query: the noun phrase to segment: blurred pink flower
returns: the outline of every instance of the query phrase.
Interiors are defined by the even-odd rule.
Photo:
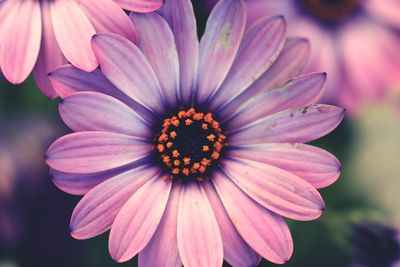
[[[282,16],[266,17],[245,33],[246,11],[243,0],[221,0],[209,16],[205,33],[199,44],[193,9],[190,0],[167,0],[160,13],[142,14],[131,14],[131,18],[138,27],[138,46],[115,34],[96,34],[92,40],[92,47],[101,69],[89,74],[68,64],[49,75],[56,89],[64,99],[58,107],[63,121],[76,132],[62,137],[53,143],[47,152],[46,158],[56,185],[65,192],[84,196],[73,212],[70,228],[72,236],[78,239],[92,238],[110,229],[109,248],[112,258],[119,262],[127,261],[139,253],[139,266],[221,266],[224,258],[234,266],[255,266],[263,257],[274,263],[284,263],[291,257],[293,249],[292,238],[284,217],[304,221],[313,220],[321,216],[324,209],[324,202],[317,189],[329,186],[339,178],[341,164],[332,154],[311,145],[302,144],[316,139],[332,131],[343,118],[344,110],[335,106],[315,104],[321,96],[326,79],[325,73],[314,73],[296,77],[303,67],[308,55],[308,42],[299,38],[285,39],[286,24]]]
[[[250,24],[266,14],[283,14],[288,21],[288,31],[290,35],[303,36],[309,39],[312,45],[312,52],[307,71],[324,70],[329,74],[329,80],[324,97],[326,101],[338,103],[355,112],[361,103],[379,100],[395,84],[400,85],[400,55],[397,50],[400,45],[400,0],[339,0],[335,1],[327,0],[247,0]],[[210,7],[215,4],[215,0],[205,0]]]
[[[86,71],[94,71],[98,65],[90,46],[90,38],[97,32],[111,32],[119,34],[133,41],[137,39],[135,28],[121,7],[138,12],[149,12],[159,8],[162,4],[162,0],[67,0],[55,0],[51,1],[45,0],[2,0],[0,4],[0,66],[5,77],[14,84],[18,84],[24,81],[32,71],[38,86],[45,95],[51,98],[58,97],[48,80],[47,73],[64,64],[68,61],[75,66]]]

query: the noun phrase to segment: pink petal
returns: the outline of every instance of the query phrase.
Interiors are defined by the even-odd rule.
[[[137,36],[136,32],[135,27],[130,20],[127,14],[112,0],[102,0],[101,4],[99,4],[98,0],[87,0],[83,1],[78,2],[82,9],[93,25],[97,33],[106,32],[110,32],[115,33],[124,37],[136,43],[137,41]]]
[[[177,232],[178,246],[182,261],[184,266],[203,267],[203,266],[216,267],[222,266],[223,260],[223,245],[220,230],[214,214],[204,189],[196,182],[191,182],[184,185],[181,195],[178,216]]]
[[[154,112],[163,113],[163,101],[161,88],[156,76],[151,66],[141,51],[132,43],[128,40],[115,34],[104,33],[94,35],[92,42],[92,46],[95,54],[100,64],[103,74],[116,86],[127,95]]]
[[[42,33],[41,45],[39,55],[33,72],[36,83],[41,90],[47,97],[52,98],[56,98],[58,95],[48,79],[48,73],[54,70],[67,62],[60,49],[56,40],[53,29],[50,13],[50,5],[52,5],[52,1],[41,1],[42,21]]]
[[[218,223],[222,238],[224,249],[224,258],[233,266],[256,266],[260,262],[261,258],[252,248],[250,248],[237,231],[231,220],[228,215],[213,185],[209,182],[205,182],[203,187],[206,193],[212,207]]]
[[[338,107],[327,105],[312,105],[303,108],[286,110],[263,118],[241,128],[230,134],[230,142],[235,145],[244,144],[251,144],[271,142],[304,143],[312,141],[321,137],[329,133],[337,127],[344,117],[344,109]]]
[[[106,94],[112,96],[117,99],[126,104],[133,109],[145,119],[145,120],[150,122],[154,120],[154,114],[118,89],[108,80],[100,70],[95,70],[94,72],[88,73],[78,69],[70,65],[66,65],[59,68],[55,71],[49,74],[50,81],[61,98],[64,98],[75,92],[86,91],[92,91]]]
[[[158,176],[156,176],[141,187],[126,203],[122,208],[115,219],[110,232],[109,245],[110,254],[115,261],[119,262],[123,262],[127,261],[133,257],[147,245],[156,231],[162,217],[166,208],[171,189],[172,182],[169,178],[164,179]]]
[[[149,126],[139,115],[126,105],[118,100],[107,95],[95,92],[77,92],[64,99],[59,106],[59,111],[63,120],[70,128],[76,132],[81,131],[102,131],[119,133],[138,137],[146,139],[150,137],[151,131]]]
[[[290,108],[299,108],[316,103],[321,97],[326,80],[326,73],[315,73],[313,74],[309,74],[291,80],[282,87],[261,92],[256,96],[249,100],[239,108],[226,118],[229,122],[228,127],[233,130],[267,116]]]
[[[298,176],[317,188],[327,187],[336,181],[339,177],[341,168],[341,164],[333,155],[322,149],[313,146],[302,144],[272,144],[262,144],[243,146],[238,147],[229,151],[229,156],[233,158],[242,158],[260,162],[275,166],[292,173]]]
[[[204,103],[208,98],[214,94],[218,88],[223,82],[229,71],[233,63],[241,43],[246,21],[246,8],[243,0],[220,0],[211,13],[208,19],[205,32],[200,43],[200,56],[198,74],[198,87],[197,96],[199,103]]]
[[[132,195],[148,181],[153,178],[159,179],[157,168],[151,168],[147,166],[144,166],[139,168],[133,169],[115,176],[100,184],[87,193],[80,201],[74,210],[71,219],[70,227],[71,235],[77,239],[88,239],[101,234],[106,231],[109,230],[114,220],[121,209]]]
[[[90,46],[91,37],[95,34],[95,30],[87,17],[76,1],[54,1],[51,5],[51,15],[56,38],[60,48],[66,58],[76,67],[88,72],[95,70],[97,68],[98,64]]]
[[[126,165],[119,167],[99,172],[93,173],[84,174],[70,173],[61,172],[53,169],[50,170],[50,174],[53,178],[53,183],[59,188],[65,192],[76,195],[84,195],[96,186],[105,181],[126,171],[143,165],[148,164],[147,159],[142,159]]]
[[[341,86],[342,75],[340,62],[342,58],[339,59],[337,52],[339,50],[337,46],[338,36],[337,34],[332,34],[332,30],[327,30],[326,28],[305,17],[298,17],[292,25],[290,33],[296,36],[304,36],[304,32],[308,32],[306,38],[310,41],[312,49],[310,55],[309,62],[305,70],[307,72],[314,71],[323,72],[327,72],[329,76],[326,89],[323,97],[324,101],[336,101],[338,95],[337,91]]]
[[[267,1],[263,0],[247,0],[246,3],[248,14],[249,14],[247,22],[248,25],[252,25],[258,21],[261,17],[268,16],[279,14],[283,14],[287,19],[293,20],[298,14],[298,6],[295,2],[298,0],[271,0]],[[291,28],[294,27],[290,22]]]
[[[150,145],[145,143],[141,140],[133,137],[119,134],[103,132],[79,132],[63,136],[57,140],[51,145],[46,154],[46,162],[50,167],[63,172],[78,173],[92,173],[106,170],[125,165],[139,159],[143,158],[151,152]]]
[[[166,267],[181,267],[182,263],[180,259],[177,242],[177,222],[179,202],[182,188],[182,184],[176,181],[173,185],[169,200],[161,222],[149,243],[147,245],[139,254],[138,262],[138,266],[155,267],[163,266]]]
[[[23,1],[15,4],[12,8],[14,14],[6,14],[14,17],[7,22],[8,28],[6,31],[10,33],[2,40],[0,50],[0,63],[2,71],[7,80],[15,84],[23,82],[31,72],[36,62],[39,52],[42,32],[41,25],[41,16],[40,3],[37,1]],[[17,11],[13,9],[19,6]]]
[[[164,0],[114,0],[115,2],[123,8],[132,11],[137,12],[146,13],[154,11],[158,9],[162,6]]]
[[[274,263],[281,264],[289,260],[293,252],[293,243],[289,229],[286,223],[281,216],[271,212],[255,202],[235,185],[230,179],[220,172],[216,172],[213,177],[212,181],[227,212],[237,230],[243,238],[255,251],[268,260]]]
[[[362,102],[369,98],[372,99],[380,97],[383,95],[381,90],[382,86],[380,77],[383,76],[387,69],[382,67],[387,65],[383,57],[381,51],[376,51],[376,44],[375,40],[370,40],[371,33],[373,33],[376,39],[383,36],[377,36],[378,32],[375,31],[372,23],[367,23],[367,26],[357,22],[354,26],[350,26],[344,29],[339,39],[341,52],[343,55],[343,67],[348,73],[351,87],[349,89],[355,93],[356,97],[361,98],[357,101]],[[374,50],[371,50],[371,46],[366,45],[370,42],[374,42]],[[358,45],[362,42],[362,46]],[[373,79],[369,78],[371,77],[376,77]],[[373,65],[377,64],[376,67]]]
[[[50,80],[55,89],[61,98],[65,98],[72,94],[76,92],[87,91],[91,91],[98,92],[106,94],[113,96],[118,99],[121,99],[121,95],[124,95],[125,99],[129,98],[120,92],[102,73],[99,69],[89,73],[81,70],[71,65],[65,65],[58,68],[54,71],[48,74]]]
[[[278,214],[292,219],[304,221],[316,219],[321,216],[324,207],[324,203],[318,191],[308,183],[296,176],[286,171],[273,166],[252,161],[246,160],[225,161],[222,168],[227,175],[245,192],[256,201],[266,208]]]
[[[286,22],[282,16],[266,17],[262,19],[247,30],[240,45],[238,53],[225,81],[212,99],[211,98],[210,108],[213,109],[223,106],[239,95],[251,85],[257,79],[272,65],[279,55],[284,45],[286,29]]]
[[[279,56],[271,67],[257,80],[241,94],[225,106],[220,112],[221,117],[225,117],[233,113],[248,100],[262,92],[274,88],[280,87],[290,79],[299,75],[302,71],[307,62],[310,51],[310,46],[307,40],[299,38],[287,38],[285,45]]]
[[[388,0],[384,1],[378,0],[369,0],[365,2],[365,7],[371,15],[375,16],[375,18],[381,21],[388,22],[392,24],[394,26],[398,28],[400,27],[400,2],[397,0]]]
[[[258,87],[271,88],[276,88],[282,85],[288,81],[288,80],[301,74],[304,68],[308,61],[310,54],[310,44],[308,40],[303,38],[295,38],[291,37],[286,39],[285,45],[280,55],[274,63],[260,78],[254,86]]]
[[[340,48],[343,54],[343,60],[344,68],[347,72],[346,74],[351,86],[349,89],[352,90],[357,102],[375,101],[384,97],[388,87],[392,86],[394,81],[399,81],[398,71],[400,68],[400,55],[395,52],[397,48],[396,44],[400,41],[399,37],[371,21],[362,20],[355,22],[343,29],[339,37],[339,42]],[[372,34],[375,38],[370,38]],[[355,45],[360,43],[364,45]]]
[[[161,16],[156,13],[143,14],[131,13],[130,16],[138,29],[139,41],[138,46],[146,57],[153,69],[163,89],[164,97],[169,106],[169,107],[176,108],[179,88],[179,59],[173,34],[168,24]]]
[[[196,21],[193,8],[190,0],[167,0],[161,10],[161,14],[169,24],[173,32],[175,38],[177,50],[179,57],[180,90],[179,100],[187,105],[192,99],[192,89],[195,84],[195,74],[197,70],[199,55],[199,43],[197,33]]]
[[[18,13],[20,6],[23,2],[24,1],[0,1],[0,26],[1,24],[0,31],[0,40],[5,40],[8,35],[8,30],[14,19],[14,18]]]
[[[96,186],[108,179],[112,177],[113,172],[107,172],[109,171],[87,174],[66,173],[51,169],[50,174],[53,178],[53,182],[58,188],[67,193],[75,195],[84,195]]]

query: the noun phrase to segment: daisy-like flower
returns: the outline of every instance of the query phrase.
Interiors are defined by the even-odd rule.
[[[167,0],[160,13],[142,14],[131,14],[131,18],[138,27],[138,46],[119,36],[112,34],[96,34],[92,40],[92,48],[102,70],[87,74],[71,66],[62,67],[49,76],[63,100],[60,104],[60,113],[65,123],[76,132],[62,137],[52,144],[46,155],[56,185],[66,192],[84,196],[73,212],[70,228],[73,238],[84,239],[94,237],[110,229],[109,248],[112,259],[122,263],[139,254],[139,266],[221,266],[224,259],[234,266],[255,266],[263,257],[274,263],[284,263],[291,257],[293,249],[292,238],[284,217],[304,221],[319,218],[324,208],[324,203],[317,189],[331,185],[339,176],[340,164],[334,156],[324,150],[303,143],[316,139],[332,131],[343,118],[344,110],[335,106],[314,104],[320,96],[326,80],[325,73],[314,73],[296,77],[303,67],[308,55],[308,42],[303,39],[285,39],[285,20],[280,16],[263,18],[246,30],[246,9],[243,0],[221,0],[209,16],[204,36],[198,41],[194,13],[190,0]]]
[[[324,70],[328,72],[330,77],[324,98],[328,101],[334,101],[350,109],[354,114],[362,103],[380,100],[388,90],[400,85],[400,57],[397,51],[400,44],[400,2],[396,0],[381,1],[377,0],[247,0],[250,23],[267,14],[283,14],[291,25],[288,33],[309,38],[313,48],[311,54],[310,63],[307,70]],[[207,0],[211,6],[215,0]]]
[[[38,86],[45,95],[51,98],[58,97],[47,78],[47,74],[68,61],[75,66],[86,71],[93,71],[99,66],[90,46],[91,36],[97,32],[112,32],[126,37],[133,41],[137,39],[135,28],[122,8],[138,12],[150,12],[159,8],[162,4],[162,0],[51,0],[2,0],[0,4],[0,67],[5,76],[11,83],[18,84],[23,82],[33,70],[34,77]]]

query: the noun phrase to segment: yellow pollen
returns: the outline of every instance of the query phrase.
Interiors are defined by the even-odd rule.
[[[193,120],[189,119],[186,119],[185,122],[186,125],[188,126],[192,124],[193,124]]]
[[[213,114],[209,113],[204,117],[204,121],[209,122],[207,123],[211,123],[212,119],[212,115]]]
[[[212,125],[213,129],[218,129],[220,125],[219,124],[218,122],[214,121],[213,120]]]
[[[217,160],[220,156],[220,154],[218,152],[214,151],[211,156],[214,160]]]
[[[198,169],[200,168],[200,164],[198,163],[194,163],[193,165],[193,169],[197,170]]]
[[[175,131],[174,131],[170,133],[170,137],[173,139],[176,138],[177,135]]]
[[[167,140],[168,140],[168,136],[164,133],[162,134],[161,134],[159,138],[159,142],[163,142]]]
[[[216,136],[213,134],[211,134],[207,136],[207,139],[212,142],[213,141],[214,141]]]
[[[178,117],[181,118],[182,118],[186,117],[186,112],[185,111],[181,111],[178,113]]]
[[[190,108],[186,113],[186,114],[188,117],[193,115],[197,113],[196,112],[194,108]]]
[[[199,171],[200,173],[204,173],[206,170],[206,168],[203,164],[201,167],[200,165]]]
[[[170,161],[170,157],[168,156],[164,156],[163,159],[164,164],[165,163],[169,163]]]
[[[204,118],[204,114],[202,113],[198,113],[194,115],[193,118],[193,119],[198,121],[203,119]]]
[[[178,127],[180,123],[179,120],[175,119],[176,120],[172,120],[171,123],[173,125],[177,127]]]
[[[178,150],[173,150],[172,154],[174,158],[175,157],[176,158],[180,156],[180,154]]]
[[[215,142],[214,144],[214,148],[218,151],[220,151],[222,148],[222,144],[219,142]]]
[[[164,146],[162,144],[158,144],[157,148],[160,153],[162,153],[164,150]]]
[[[209,159],[204,158],[201,160],[201,164],[205,166],[209,165],[211,162]]]
[[[184,168],[182,171],[183,174],[187,176],[191,173],[190,172],[188,168]]]
[[[218,121],[214,120],[211,113],[197,113],[194,108],[189,108],[191,109],[178,111],[177,115],[163,120],[162,129],[155,139],[155,144],[151,146],[154,153],[159,153],[163,163],[171,172],[162,179],[183,179],[184,176],[189,176],[200,181],[205,180],[208,176],[208,168],[212,166],[214,161],[220,159],[226,136],[222,134],[222,130]]]
[[[189,165],[191,160],[189,157],[185,157],[183,160],[183,161],[185,165]]]

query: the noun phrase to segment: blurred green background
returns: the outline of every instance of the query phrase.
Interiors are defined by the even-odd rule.
[[[43,161],[44,152],[52,141],[68,131],[58,116],[57,101],[46,99],[37,89],[32,78],[20,86],[12,86],[0,77],[0,267],[84,267],[137,266],[136,259],[124,264],[114,264],[108,253],[108,233],[87,241],[79,241],[70,237],[68,228],[71,213],[80,198],[63,193],[52,184],[47,168]],[[400,217],[398,194],[400,170],[400,118],[396,117],[390,96],[386,102],[367,106],[355,118],[346,118],[338,129],[315,144],[331,152],[339,158],[343,165],[343,173],[338,182],[326,189],[320,190],[328,208],[320,219],[312,222],[300,222],[288,221],[293,235],[295,251],[291,260],[286,266],[329,267],[346,266],[352,261],[353,252],[349,243],[350,225],[354,222],[370,219],[386,223],[396,224]],[[199,20],[199,35],[203,31],[207,13],[199,6],[195,7]],[[274,266],[263,260],[260,266]]]

